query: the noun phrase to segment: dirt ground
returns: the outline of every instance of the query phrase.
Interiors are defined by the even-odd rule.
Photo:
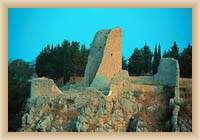
[[[170,120],[172,115],[172,108],[170,108],[169,104],[170,98],[173,98],[174,90],[174,89],[161,85],[160,85],[154,81],[152,76],[136,76],[138,77],[132,76],[134,77],[130,77],[131,83],[132,85],[133,83],[133,90],[138,92],[139,93],[137,99],[136,97],[137,102],[141,104],[141,110],[137,115],[140,120],[140,124],[141,130],[138,131],[148,131],[155,132],[157,131],[162,132],[171,131],[167,124]],[[178,123],[180,126],[180,131],[192,131],[192,79],[186,78],[180,78],[180,96],[183,100],[183,104],[181,105],[180,110],[178,116]]]
[[[137,98],[138,102],[142,104],[143,106],[141,112],[137,115],[141,118],[143,126],[144,126],[148,129],[145,130],[152,131],[170,131],[168,127],[167,126],[167,121],[169,121],[172,114],[171,115],[172,110],[169,106],[169,101],[173,94],[173,89],[159,85],[153,81],[153,77],[147,76],[140,76],[136,77],[131,77],[131,81],[134,85],[134,87],[140,94],[139,98]],[[187,126],[192,127],[191,125],[192,119],[192,79],[182,78],[180,78],[180,96],[183,100],[184,101],[180,109],[179,116],[178,114],[179,125],[182,126],[182,123],[188,123],[184,126],[189,127]],[[189,131],[183,129],[179,131]],[[164,88],[164,90],[158,90],[161,89]]]
[[[179,124],[183,127],[181,127],[183,130],[180,131],[188,131],[188,129],[183,129],[183,128],[187,128],[190,127],[190,131],[192,131],[192,79],[186,78],[180,78],[180,96],[183,100],[184,102],[180,109],[179,116]]]

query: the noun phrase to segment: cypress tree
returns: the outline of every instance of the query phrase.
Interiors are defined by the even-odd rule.
[[[158,67],[160,62],[161,56],[161,51],[160,44],[159,42],[158,49],[158,53],[156,54],[158,54],[157,67],[156,68],[158,72]]]
[[[154,53],[153,62],[153,74],[157,73],[158,57],[159,57],[157,50],[157,45],[155,45]]]
[[[158,65],[159,63],[159,62],[161,58],[161,51],[160,44],[159,42],[158,49]]]

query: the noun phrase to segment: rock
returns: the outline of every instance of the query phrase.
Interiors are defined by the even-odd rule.
[[[30,112],[27,116],[27,121],[26,119],[27,124],[31,124],[33,116],[32,111],[30,111]]]
[[[46,117],[45,115],[44,120],[40,120],[36,127],[37,130],[39,131],[43,131],[43,132],[51,130],[50,129],[51,125],[51,121],[49,117],[47,115]]]
[[[87,120],[82,116],[78,116],[76,123],[75,124],[77,133],[78,132],[83,132],[87,131],[89,127],[87,123]]]
[[[115,120],[123,118],[123,115],[122,110],[115,110],[112,115],[112,119],[117,119]]]
[[[141,95],[142,94],[136,91],[133,91],[129,93],[131,94],[131,95],[135,97],[137,97]]]
[[[158,112],[160,109],[160,105],[159,104],[156,104],[152,105],[148,107],[147,108],[148,111],[153,112]]]
[[[61,94],[62,94],[62,93],[55,84],[53,80],[52,79],[48,79],[48,78],[43,77],[41,78],[35,78],[31,80],[31,98],[33,98],[39,96],[47,96],[45,95],[51,96],[55,96]]]
[[[129,123],[127,131],[130,132],[136,132],[136,129],[138,125],[138,117],[132,117],[129,122]]]
[[[96,128],[97,132],[104,132],[104,129],[102,128],[97,128],[97,130]]]
[[[162,58],[160,61],[160,63],[158,67],[158,74],[157,72],[154,76],[154,80],[158,82],[159,84],[171,86],[178,86],[179,84],[179,80],[180,74],[179,69],[179,65],[177,60],[172,58]]]
[[[41,107],[44,102],[44,100],[43,97],[39,96],[35,98],[35,107]],[[32,98],[34,98],[32,97]],[[34,100],[34,99],[33,100]]]
[[[56,132],[56,130],[53,126],[51,129],[51,132]]]
[[[171,121],[172,127],[172,131],[176,131],[175,132],[179,131],[179,128],[177,124],[178,117],[178,113],[180,109],[180,106],[176,105],[175,105],[174,109],[173,109]]]
[[[117,97],[120,96],[121,93],[123,93],[124,86],[130,84],[128,83],[129,81],[129,75],[127,71],[125,70],[120,70],[119,72],[115,74],[111,80],[110,85],[110,91],[112,91],[111,94],[108,95],[107,98],[108,101],[116,100]]]
[[[69,111],[68,110],[68,109],[67,105],[64,105],[63,110],[65,112]]]
[[[142,109],[143,105],[139,103],[137,105],[137,110],[139,113]]]
[[[192,127],[191,120],[179,119],[178,117],[178,126],[180,126],[180,132],[192,132]]]
[[[98,109],[97,114],[98,117],[100,117],[104,115],[104,110],[105,109],[102,108]]]

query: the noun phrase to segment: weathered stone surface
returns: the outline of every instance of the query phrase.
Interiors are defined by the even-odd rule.
[[[129,75],[127,71],[126,70],[122,70],[120,71],[114,75],[110,83],[110,87],[108,96],[107,97],[107,98],[109,101],[114,100],[119,96],[119,94],[123,92],[124,87],[128,85],[129,79]]]
[[[121,29],[119,28],[115,28],[111,30],[102,30],[97,32],[93,41],[89,56],[88,57],[88,63],[86,67],[84,78],[85,84],[85,86],[90,86],[95,87],[98,89],[105,90],[109,89],[109,83],[112,78],[114,74],[118,73],[121,69],[122,67],[122,63],[121,42]]]
[[[154,80],[158,82],[159,84],[171,86],[179,86],[179,76],[180,78],[179,66],[178,61],[172,58],[162,58],[160,61],[160,63],[158,67],[158,73],[154,75]]]
[[[26,106],[24,116],[22,117],[22,121],[23,127],[18,131],[49,131],[47,132],[54,131],[58,132],[65,131],[76,131],[80,132],[85,131],[94,131],[115,132],[119,131],[122,132],[126,131],[128,124],[129,120],[131,116],[138,112],[138,103],[133,99],[132,92],[128,92],[120,94],[116,100],[112,102],[108,102],[106,96],[99,91],[92,87],[90,87],[83,90],[70,90],[66,93],[55,96],[38,96],[35,98],[30,98],[30,99]]]
[[[52,79],[48,79],[48,78],[43,77],[41,78],[36,78],[32,80],[31,81],[31,97],[43,96],[47,95],[48,96],[52,96],[57,95],[62,93],[59,89],[55,84],[53,80]]]
[[[180,131],[178,126],[177,123],[178,119],[178,115],[180,108],[180,106],[176,105],[175,104],[172,114],[171,123],[172,127],[172,131]]]

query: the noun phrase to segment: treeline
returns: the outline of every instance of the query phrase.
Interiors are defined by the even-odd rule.
[[[63,79],[62,81],[65,83],[69,81],[71,76],[84,76],[84,72],[87,62],[87,58],[90,50],[86,48],[85,45],[80,45],[80,43],[76,41],[69,42],[68,40],[64,40],[61,45],[59,44],[55,46],[51,45],[44,47],[36,59],[35,69],[37,74],[39,77],[44,76],[55,80],[56,81],[59,79]],[[135,48],[131,56],[126,60],[122,56],[122,67],[127,70],[131,76],[150,75],[154,75],[157,71],[158,67],[161,57],[170,57],[178,60],[180,67],[180,77],[192,77],[192,47],[190,44],[180,53],[179,48],[176,42],[174,42],[169,50],[164,51],[163,55],[161,55],[161,44],[155,45],[154,52],[152,52],[149,46],[145,43],[143,48],[139,49]]]
[[[34,72],[34,65],[28,62],[26,62],[20,59],[18,59],[9,63],[8,68],[8,131],[16,131],[21,125],[22,109],[25,105],[26,104],[26,100],[30,95],[30,82],[28,82],[28,81],[32,76]]]
[[[160,42],[158,46],[156,44],[155,46],[154,53],[152,53],[146,42],[144,46],[142,49],[135,48],[131,56],[129,57],[128,62],[123,57],[122,60],[123,64],[122,65],[123,69],[127,69],[129,73],[131,76],[148,75],[153,75],[158,72],[157,71],[158,67],[161,57],[165,58],[168,57],[178,60],[180,68],[180,76],[183,77],[192,77],[192,47],[190,44],[181,52],[179,52],[179,48],[176,42],[174,42],[170,49],[164,52],[162,57],[161,54],[161,49]]]
[[[29,96],[30,92],[30,82],[28,81],[36,72],[39,77],[44,76],[48,77],[56,81],[60,78],[63,78],[63,82],[68,82],[71,76],[84,76],[84,72],[87,62],[87,58],[90,50],[86,48],[85,45],[80,45],[80,43],[76,41],[71,42],[64,40],[62,44],[54,46],[52,45],[48,45],[42,49],[40,53],[36,58],[36,62],[35,64],[27,62],[23,60],[19,59],[9,62],[8,69],[8,131],[15,131],[21,126],[22,108],[26,104],[26,100]],[[122,68],[128,70],[130,75],[152,75],[156,73],[161,57],[166,57],[171,57],[179,61],[180,69],[180,73],[181,77],[192,77],[192,47],[190,44],[180,52],[178,46],[176,42],[174,42],[170,49],[166,51],[164,51],[163,56],[161,56],[161,45],[156,45],[152,53],[149,47],[146,42],[142,49],[135,48],[131,56],[126,60],[122,56]]]
[[[183,77],[187,77],[191,78],[192,76],[192,45],[190,44],[188,44],[187,48],[184,48],[182,52],[179,52],[179,48],[176,42],[174,42],[173,45],[170,50],[164,52],[163,57],[171,57],[178,60],[179,61],[180,71],[180,76]]]
[[[36,66],[36,72],[39,77],[43,76],[48,77],[55,80],[62,78],[64,83],[69,81],[71,76],[82,76],[84,75],[84,71],[87,63],[87,59],[89,51],[85,46],[86,45],[80,45],[80,43],[76,41],[69,42],[68,40],[64,40],[62,44],[61,45],[59,44],[55,46],[51,45],[52,46],[48,45],[44,48],[42,50],[38,56],[36,58],[36,63],[35,68]]]

